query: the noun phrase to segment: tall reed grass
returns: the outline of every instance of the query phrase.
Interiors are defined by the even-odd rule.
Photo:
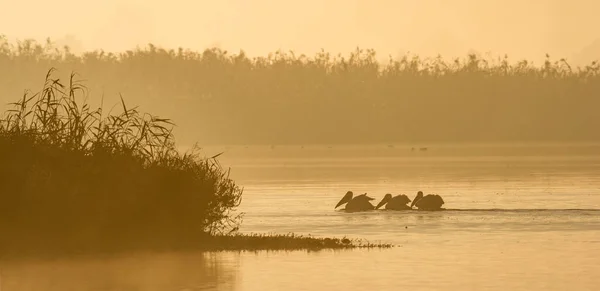
[[[14,45],[0,39],[0,89],[13,96],[23,88],[31,88],[38,76],[51,66],[67,71],[76,70],[95,82],[88,87],[99,95],[117,96],[116,92],[122,92],[132,101],[162,115],[178,116],[177,140],[187,144],[199,139],[204,144],[225,143],[244,144],[379,142],[464,141],[599,141],[600,133],[593,125],[600,124],[600,115],[595,113],[600,106],[600,62],[593,62],[586,66],[574,68],[564,59],[552,59],[548,55],[545,62],[538,65],[526,60],[511,60],[507,57],[494,58],[471,55],[459,59],[425,58],[409,55],[383,63],[377,62],[375,51],[358,49],[345,56],[333,55],[323,51],[313,56],[278,51],[267,56],[251,58],[242,52],[235,54],[215,48],[199,52],[182,49],[169,50],[150,45],[121,53],[94,51],[75,56],[66,49],[56,49],[49,40],[46,44],[24,41]]]
[[[153,246],[176,246],[200,243],[207,237],[236,231],[242,216],[234,211],[240,203],[243,190],[229,178],[229,172],[220,167],[215,157],[208,158],[200,157],[198,148],[181,155],[175,148],[171,121],[129,108],[121,97],[120,113],[103,112],[102,107],[94,109],[82,99],[86,89],[72,74],[67,84],[53,77],[54,69],[46,74],[44,88],[36,94],[24,94],[0,120],[0,249],[70,249],[119,248]]]

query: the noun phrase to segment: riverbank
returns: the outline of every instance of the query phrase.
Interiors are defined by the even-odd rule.
[[[373,248],[392,248],[393,244],[377,243],[371,243],[362,239],[338,238],[321,238],[290,233],[291,234],[241,234],[217,236],[211,236],[208,240],[205,250],[210,251],[237,250],[251,251],[268,250],[311,250],[336,249]]]
[[[374,243],[361,239],[322,237],[316,237],[309,235],[300,235],[292,233],[284,234],[275,234],[271,233],[263,234],[241,234],[237,233],[226,235],[205,235],[198,239],[189,240],[167,241],[158,239],[135,245],[127,242],[119,243],[119,240],[114,240],[112,244],[101,243],[82,245],[69,245],[73,242],[64,241],[60,244],[34,244],[30,242],[25,242],[7,247],[6,245],[0,246],[0,260],[7,260],[15,259],[20,260],[29,258],[48,259],[81,256],[106,256],[138,253],[143,252],[150,253],[173,252],[234,252],[245,251],[249,252],[266,251],[311,251],[365,249],[388,249],[393,248],[394,244],[380,243]]]

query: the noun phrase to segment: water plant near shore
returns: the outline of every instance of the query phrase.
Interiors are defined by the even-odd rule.
[[[260,250],[311,250],[334,249],[376,248],[390,248],[394,245],[386,243],[372,243],[359,239],[351,239],[346,237],[340,238],[320,238],[307,235],[298,235],[293,233],[285,234],[239,234],[212,236],[210,240],[211,250],[245,250],[249,251]]]
[[[92,110],[87,103],[80,103],[77,95],[85,92],[85,87],[71,76],[67,85],[52,77],[53,69],[48,71],[42,91],[33,95],[25,94],[0,121],[0,230],[3,234],[0,240],[0,246],[42,240],[47,244],[101,244],[110,240],[137,243],[147,240],[155,240],[157,236],[173,240],[204,234],[222,234],[237,228],[242,215],[232,213],[240,203],[243,190],[229,178],[229,172],[222,169],[215,158],[200,158],[197,147],[181,155],[176,149],[170,120],[140,112],[135,108],[128,108],[121,97],[122,113],[104,115],[102,107]]]

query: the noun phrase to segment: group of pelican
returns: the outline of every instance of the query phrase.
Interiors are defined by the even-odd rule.
[[[414,206],[419,210],[443,210],[442,206],[444,203],[442,197],[436,194],[429,194],[424,196],[423,191],[419,191],[409,207],[408,203],[412,201],[406,195],[402,194],[394,196],[388,193],[384,197],[375,207],[371,202],[374,198],[367,196],[367,193],[362,194],[355,197],[354,196],[352,191],[348,191],[342,199],[337,204],[334,209],[336,209],[346,203],[345,211],[364,211],[378,209],[385,205],[385,209],[390,210],[411,210]]]

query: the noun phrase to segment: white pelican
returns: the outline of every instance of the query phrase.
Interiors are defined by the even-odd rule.
[[[366,195],[368,194],[366,193],[357,196],[353,198],[353,191],[348,191],[345,195],[337,204],[334,209],[346,203],[347,203],[344,210],[349,211],[360,211],[373,210],[374,208],[370,201],[375,199]]]
[[[384,205],[386,205],[384,209],[393,210],[409,210],[412,208],[406,204],[412,201],[406,195],[402,194],[392,197],[392,194],[387,193],[384,197],[379,203],[376,207],[375,209],[378,209]]]
[[[414,198],[410,207],[416,206],[419,210],[442,210],[441,206],[445,203],[444,202],[441,196],[434,194],[429,194],[425,196],[423,196],[423,192],[422,191],[418,191],[418,192],[415,198]]]

